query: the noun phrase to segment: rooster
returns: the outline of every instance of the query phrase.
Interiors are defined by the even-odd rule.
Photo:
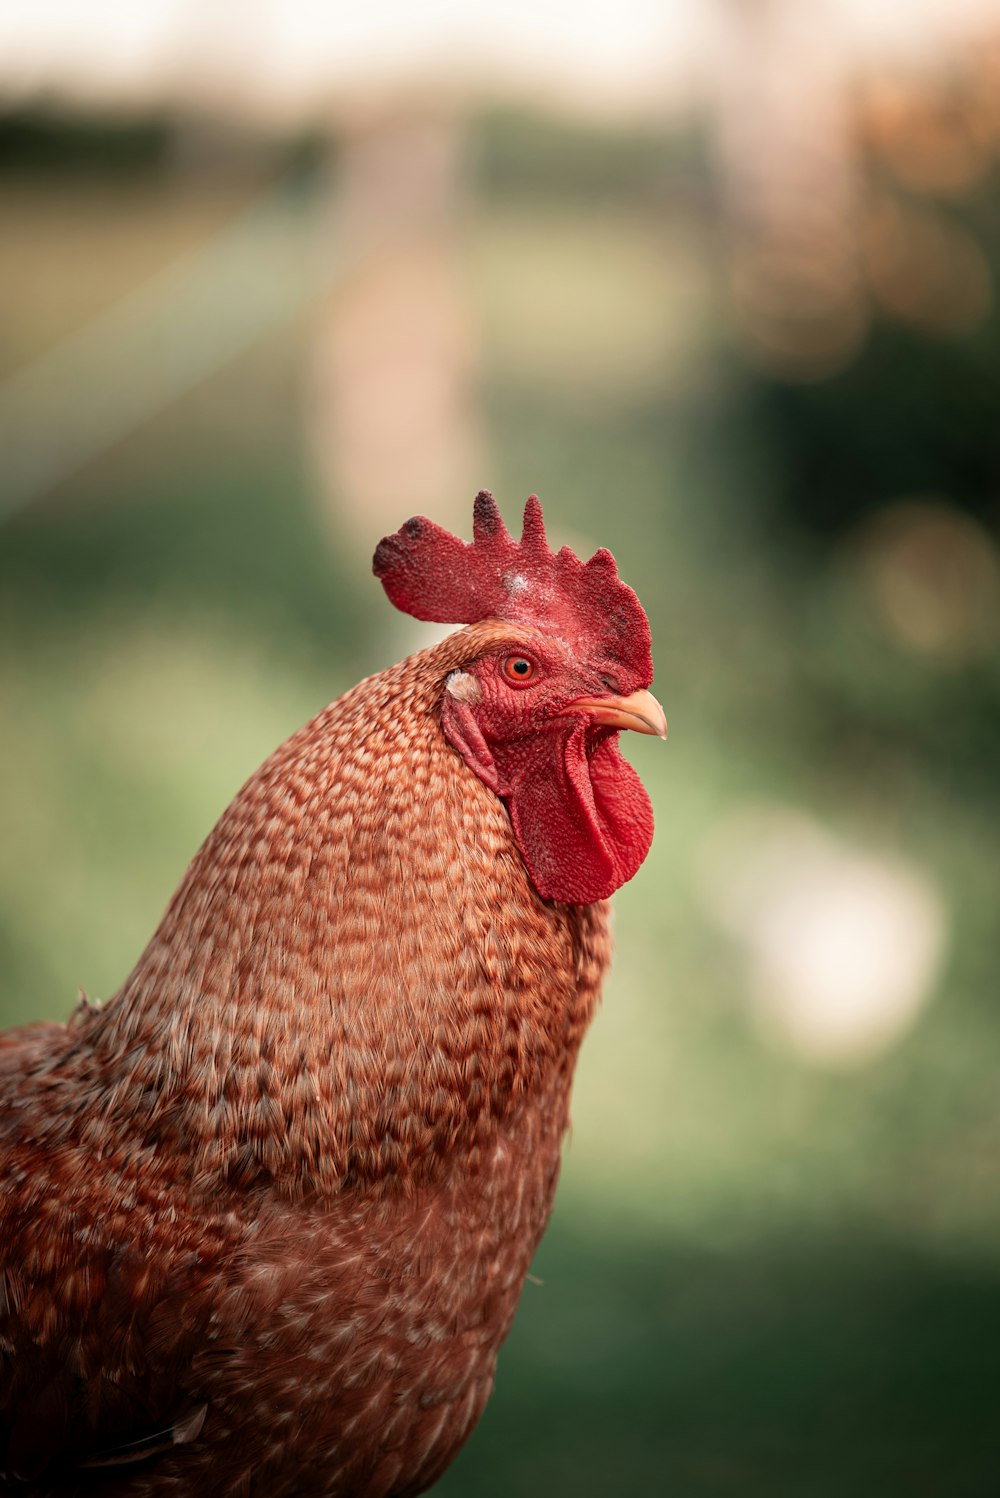
[[[491,1392],[497,1356],[553,1200],[574,1064],[609,962],[608,897],[640,868],[653,836],[650,800],[617,745],[621,728],[665,736],[667,722],[653,696],[648,620],[605,549],[584,562],[547,544],[538,498],[528,499],[521,540],[514,542],[488,492],[476,497],[471,545],[419,517],[379,544],[373,567],[393,604],[418,618],[468,626],[351,690],[284,743],[239,792],[197,855],[129,979],[103,1007],[83,1000],[67,1025],[35,1025],[0,1038],[0,1493],[119,1498],[267,1498],[420,1494],[437,1479],[473,1428]]]

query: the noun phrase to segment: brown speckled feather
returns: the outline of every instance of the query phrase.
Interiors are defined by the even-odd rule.
[[[68,1026],[20,1031],[0,1049],[0,1492],[127,1495],[401,1495],[422,1492],[444,1468],[479,1417],[554,1190],[573,1067],[608,962],[607,907],[543,902],[529,880],[504,806],[445,741],[438,717],[448,673],[525,632],[495,621],[475,625],[351,690],[281,747],[241,791],[199,853],[131,977],[102,1010],[83,1005]]]

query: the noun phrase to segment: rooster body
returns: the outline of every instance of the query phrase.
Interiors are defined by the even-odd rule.
[[[543,899],[525,862],[505,800],[442,730],[442,696],[470,664],[529,646],[535,629],[494,617],[360,684],[287,741],[246,784],[202,847],[130,978],[103,1008],[83,1003],[67,1026],[35,1026],[2,1038],[0,1056],[0,1493],[152,1498],[156,1495],[400,1495],[421,1493],[444,1469],[482,1412],[530,1260],[551,1209],[575,1059],[610,957],[607,902]]]

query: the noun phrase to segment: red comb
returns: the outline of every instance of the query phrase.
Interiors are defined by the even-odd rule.
[[[378,543],[372,567],[395,607],[419,619],[458,624],[498,618],[531,625],[562,638],[574,648],[609,657],[630,678],[620,683],[623,689],[648,686],[653,677],[648,620],[634,592],[618,578],[614,556],[602,547],[585,564],[566,546],[554,554],[546,539],[540,502],[535,494],[527,499],[520,542],[511,537],[489,490],[478,493],[474,505],[473,543],[467,543],[424,517],[415,517]]]

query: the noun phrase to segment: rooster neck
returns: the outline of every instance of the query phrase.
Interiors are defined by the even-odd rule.
[[[193,862],[155,935],[118,996],[80,1026],[80,1042],[116,1082],[106,1107],[150,1143],[177,1137],[201,1179],[271,1179],[293,1194],[330,1194],[352,1181],[421,1178],[440,1156],[463,1146],[479,1149],[499,1136],[529,1099],[566,1097],[577,1051],[597,1000],[609,953],[606,905],[565,907],[540,900],[527,875],[503,805],[446,743],[437,716],[443,680],[454,667],[483,647],[496,624],[475,626],[355,687],[279,748],[239,793]]]

